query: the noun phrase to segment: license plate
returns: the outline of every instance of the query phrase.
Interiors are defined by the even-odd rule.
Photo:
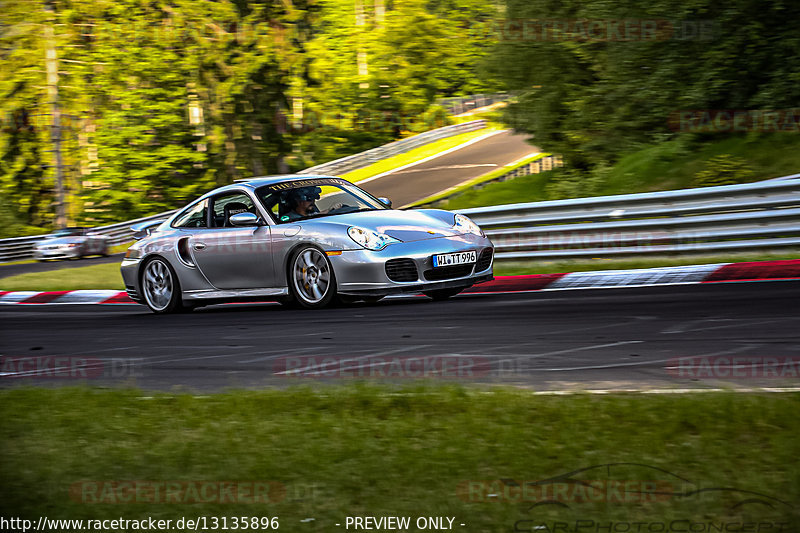
[[[433,256],[433,267],[439,267],[474,263],[477,261],[477,251],[468,251],[466,252],[453,253],[445,254],[441,254]]]

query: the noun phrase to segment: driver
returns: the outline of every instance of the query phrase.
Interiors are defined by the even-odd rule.
[[[320,212],[314,202],[320,198],[321,188],[316,186],[309,186],[291,190],[288,194],[287,199],[287,203],[289,207],[289,211],[287,214],[288,220],[294,220],[309,216]]]
[[[325,211],[320,211],[315,203],[320,197],[322,190],[319,186],[309,186],[292,189],[287,196],[286,201],[289,211],[280,219],[284,221],[295,220],[317,214],[325,214],[330,213],[334,210],[342,207],[341,203],[335,204]]]

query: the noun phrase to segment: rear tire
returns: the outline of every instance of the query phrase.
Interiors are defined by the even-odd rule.
[[[323,251],[315,246],[311,245],[305,245],[298,248],[292,255],[290,259],[287,273],[289,290],[297,306],[306,309],[318,309],[327,306],[336,296],[336,280],[332,265]]]
[[[422,293],[435,301],[443,301],[448,299],[462,292],[466,288],[462,287],[463,288],[455,288],[443,289],[428,291]]]
[[[182,305],[180,283],[173,269],[166,260],[160,257],[154,257],[146,262],[142,267],[140,283],[144,300],[147,306],[156,314],[168,314],[192,309]]]

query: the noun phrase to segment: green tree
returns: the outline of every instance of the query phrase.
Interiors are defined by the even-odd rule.
[[[0,201],[5,207],[5,217],[14,221],[15,227],[21,228],[31,225],[45,225],[52,222],[53,183],[52,160],[47,151],[50,145],[49,136],[50,111],[46,91],[44,26],[54,24],[44,11],[43,5],[33,5],[21,0],[6,1],[0,13],[0,123]],[[10,236],[5,229],[2,236]]]
[[[537,146],[563,154],[568,165],[581,171],[614,161],[622,154],[648,143],[659,142],[681,134],[670,129],[669,117],[674,111],[692,109],[779,109],[796,107],[800,99],[800,39],[792,23],[800,13],[800,4],[786,0],[765,3],[754,0],[734,0],[722,3],[711,0],[680,1],[676,0],[604,2],[537,0],[507,0],[507,18],[512,20],[624,22],[647,21],[659,24],[654,38],[616,39],[612,31],[610,39],[583,39],[576,24],[564,30],[524,34],[506,34],[489,61],[490,70],[521,94],[517,103],[508,108],[508,119],[515,127],[534,134]]]

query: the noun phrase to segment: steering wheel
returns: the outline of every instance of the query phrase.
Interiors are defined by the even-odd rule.
[[[359,209],[355,206],[351,206],[346,204],[342,204],[335,207],[331,207],[328,212],[328,214],[334,214],[346,213],[356,211]]]

